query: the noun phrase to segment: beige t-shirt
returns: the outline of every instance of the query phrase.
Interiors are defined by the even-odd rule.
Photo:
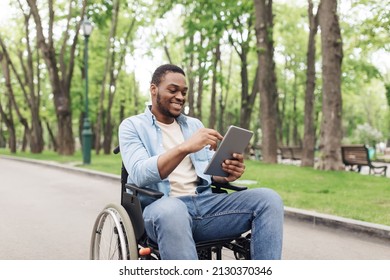
[[[195,194],[198,179],[196,174],[195,169],[188,154],[179,165],[173,171],[168,177],[171,187],[170,196],[177,197],[175,196],[191,195]],[[175,121],[171,124],[166,124],[159,122],[157,122],[160,127],[162,132],[163,146],[166,151],[171,149],[184,142],[184,137],[180,127],[178,123]]]

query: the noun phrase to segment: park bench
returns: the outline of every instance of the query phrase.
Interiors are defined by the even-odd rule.
[[[290,147],[279,147],[280,154],[281,160],[292,160],[292,151]]]
[[[292,159],[295,160],[301,160],[302,158],[302,148],[300,147],[291,147],[292,155]]]
[[[293,146],[281,146],[283,147],[279,147],[280,155],[282,161],[285,160],[297,161],[302,159],[302,149],[301,147]]]
[[[351,171],[360,172],[362,167],[365,166],[369,167],[369,174],[374,173],[372,174],[377,174],[386,176],[387,166],[374,166],[369,156],[369,151],[365,145],[348,145],[346,146],[341,146],[342,161],[346,168]]]

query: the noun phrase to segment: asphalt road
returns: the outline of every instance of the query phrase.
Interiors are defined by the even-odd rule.
[[[113,202],[119,203],[120,185],[119,181],[56,168],[6,159],[0,157],[0,260],[79,260],[88,259],[89,253],[90,235],[94,221],[99,211],[107,204]],[[377,260],[381,259],[390,260],[390,243],[382,240],[369,238],[365,236],[321,226],[313,226],[304,222],[292,219],[285,219],[283,259],[290,260],[327,260],[356,259],[365,260],[372,259]]]

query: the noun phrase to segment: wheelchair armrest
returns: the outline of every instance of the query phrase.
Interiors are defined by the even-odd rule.
[[[141,188],[135,185],[131,184],[126,184],[125,186],[126,188],[131,190],[134,194],[134,195],[141,194],[149,196],[158,199],[165,195],[163,193],[153,189],[147,188]]]
[[[212,182],[212,184],[215,188],[220,190],[221,189],[226,189],[236,191],[242,191],[247,189],[247,187],[246,186],[242,186],[232,185],[229,183],[224,183]]]

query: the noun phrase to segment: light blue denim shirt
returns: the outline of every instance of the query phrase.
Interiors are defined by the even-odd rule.
[[[119,127],[119,141],[120,151],[123,163],[129,174],[127,181],[141,187],[146,187],[158,190],[168,197],[170,190],[170,184],[168,178],[161,179],[158,169],[157,162],[159,155],[165,152],[163,147],[162,134],[161,130],[156,121],[155,116],[151,113],[149,105],[143,113],[123,120]],[[210,192],[211,176],[203,173],[211,158],[214,152],[206,147],[196,153],[190,154],[190,158],[194,167],[199,180],[196,193]],[[182,114],[176,119],[181,128],[185,140],[200,128],[204,127],[200,120],[186,116]]]

